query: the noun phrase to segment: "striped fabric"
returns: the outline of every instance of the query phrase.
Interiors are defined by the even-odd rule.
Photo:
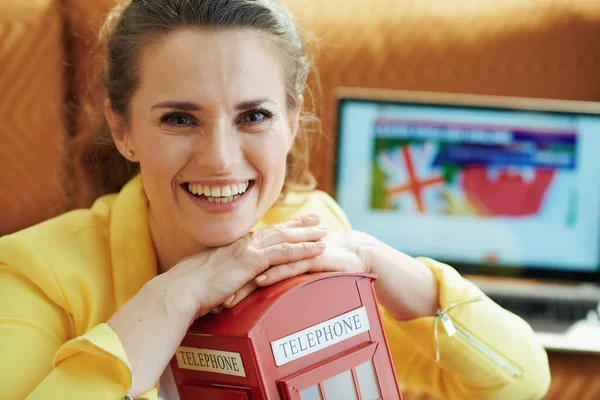
[[[102,62],[101,53],[98,41],[98,34],[109,12],[118,0],[65,0],[67,15],[70,26],[68,38],[71,50],[67,73],[72,79],[70,96],[72,100],[72,131],[74,139],[71,149],[74,155],[78,155],[85,140],[91,136],[98,124],[98,119],[101,115],[94,105],[98,103],[89,100],[96,98],[99,85],[99,67]],[[97,196],[89,182],[89,177],[80,159],[73,157],[71,166],[76,185],[72,187],[74,203],[73,207],[89,207]]]
[[[64,100],[65,92],[63,26],[58,1],[50,0],[24,1],[18,0],[0,0],[0,235],[10,233],[61,213],[67,209],[66,176],[65,164],[66,154],[66,134],[64,112]]]

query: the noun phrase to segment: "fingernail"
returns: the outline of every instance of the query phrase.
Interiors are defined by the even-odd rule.
[[[314,219],[319,219],[321,217],[319,213],[314,213],[309,215],[305,218]]]
[[[327,246],[328,245],[324,242],[316,242],[316,246],[321,249],[325,249]]]
[[[262,282],[266,280],[267,278],[267,276],[265,275],[261,275],[255,278],[256,282]]]
[[[235,294],[233,295],[224,302],[225,305],[228,306],[232,304],[235,298]]]

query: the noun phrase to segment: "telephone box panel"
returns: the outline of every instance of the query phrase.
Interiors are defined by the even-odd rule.
[[[319,273],[302,275],[256,291],[235,307],[216,315],[209,315],[195,322],[189,330],[171,363],[174,376],[182,400],[211,399],[288,400],[397,400],[401,397],[380,316],[373,285],[376,276],[365,274],[343,273]]]
[[[253,397],[250,391],[241,389],[222,387],[216,388],[184,385],[179,388],[181,398],[189,400],[208,400],[206,399],[215,400],[253,400]]]

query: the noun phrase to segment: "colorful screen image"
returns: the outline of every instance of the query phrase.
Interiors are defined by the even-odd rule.
[[[430,257],[453,264],[458,262],[476,265],[578,271],[600,271],[600,115],[471,106],[349,100],[341,102],[340,115],[336,187],[336,199],[348,217],[354,229],[366,232],[409,255]]]
[[[391,210],[403,213],[496,217],[545,217],[559,218],[567,225],[574,225],[577,217],[576,158],[577,135],[574,130],[474,124],[464,124],[382,118],[375,123],[372,170],[371,208],[375,210]]]

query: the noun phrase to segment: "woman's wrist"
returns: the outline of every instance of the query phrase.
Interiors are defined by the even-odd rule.
[[[177,294],[175,288],[175,284],[169,285],[164,276],[158,276],[150,281],[131,299],[120,308],[107,322],[120,339],[122,345],[129,363],[133,378],[133,385],[130,390],[130,395],[134,398],[154,387],[167,364],[181,342],[189,325],[179,316],[184,314],[178,312]]]
[[[371,272],[378,276],[375,287],[379,301],[393,316],[400,320],[408,320],[428,316],[433,316],[439,308],[439,285],[431,269],[423,262],[407,255],[379,241],[379,246],[374,246],[369,249],[369,258],[371,265]]]

